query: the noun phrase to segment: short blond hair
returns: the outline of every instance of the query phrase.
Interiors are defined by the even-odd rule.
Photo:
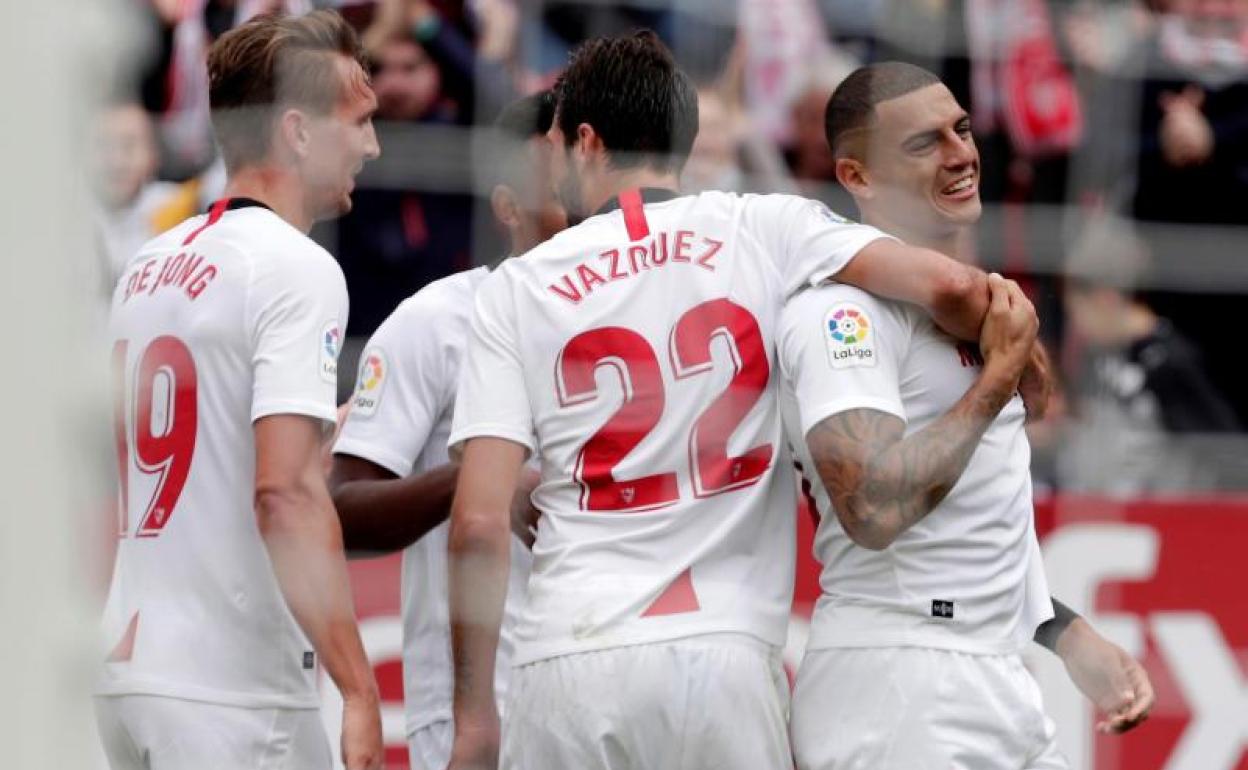
[[[301,16],[270,14],[258,16],[219,37],[208,53],[209,94],[213,127],[228,170],[264,160],[268,152],[274,118],[284,107],[297,106],[319,114],[328,114],[344,95],[334,57],[344,55],[364,65],[363,53],[354,30],[336,11],[320,10]]]

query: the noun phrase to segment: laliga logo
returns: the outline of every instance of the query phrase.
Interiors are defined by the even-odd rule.
[[[830,336],[835,340],[844,344],[853,344],[861,342],[866,339],[870,326],[865,314],[853,308],[845,308],[835,312],[828,324]]]
[[[365,391],[370,391],[376,388],[381,381],[383,374],[383,367],[382,362],[379,356],[375,354],[371,354],[365,359],[360,371],[360,390]]]
[[[874,339],[869,339],[871,325],[865,312],[852,303],[843,303],[832,308],[825,317],[827,353],[832,367],[837,369],[851,367],[875,365]]]
[[[338,328],[335,326],[325,331],[324,337],[324,347],[326,354],[335,358],[338,354],[341,334]]]
[[[382,393],[387,367],[383,352],[378,347],[365,352],[361,359],[352,406],[353,413],[364,416],[376,413]]]

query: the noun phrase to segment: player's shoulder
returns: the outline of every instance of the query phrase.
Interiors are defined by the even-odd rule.
[[[249,267],[251,286],[270,286],[279,291],[293,290],[297,292],[330,289],[344,294],[346,290],[345,278],[337,261],[323,246],[269,210],[259,207],[250,207],[226,213],[225,218],[196,237],[205,240],[204,248],[234,254]]]
[[[853,285],[826,280],[818,285],[806,287],[789,298],[783,312],[784,323],[787,328],[815,317],[821,324],[828,319],[843,317],[861,318],[867,323],[886,321],[896,326],[911,328],[915,326],[917,310],[906,303],[880,297]]]
[[[310,237],[271,211],[260,207],[249,207],[229,212],[218,228],[206,229],[205,234],[230,245],[239,251],[271,264],[280,266],[299,265],[309,261],[315,264],[337,264],[331,254],[322,246]]]
[[[746,193],[739,196],[741,206],[745,211],[763,216],[783,217],[806,216],[818,217],[832,225],[854,225],[859,223],[833,210],[826,204],[818,200],[790,193]],[[777,221],[777,226],[783,226],[781,222]]]
[[[410,329],[417,327],[424,330],[438,327],[457,320],[466,320],[470,316],[475,295],[482,284],[490,275],[490,269],[483,267],[478,267],[449,275],[431,282],[401,302],[386,320],[385,324]]]

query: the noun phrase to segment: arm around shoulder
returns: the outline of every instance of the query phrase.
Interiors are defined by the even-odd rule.
[[[850,284],[882,297],[916,304],[925,310],[941,328],[960,339],[977,340],[988,308],[989,296],[986,274],[974,267],[961,263],[935,251],[908,245],[890,238],[879,238],[866,245],[835,277],[836,281]]]

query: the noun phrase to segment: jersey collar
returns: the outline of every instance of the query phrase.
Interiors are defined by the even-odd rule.
[[[621,192],[619,196],[613,196],[593,214],[596,215],[606,214],[621,208],[620,196],[626,196],[631,193],[639,195],[642,203],[656,203],[674,199],[681,196],[674,190],[663,188],[645,187],[640,189],[632,188]]]
[[[220,208],[220,212],[252,207],[257,207],[271,211],[271,207],[264,203],[255,199],[244,197],[230,197],[217,200],[210,204],[208,208],[209,213]]]

